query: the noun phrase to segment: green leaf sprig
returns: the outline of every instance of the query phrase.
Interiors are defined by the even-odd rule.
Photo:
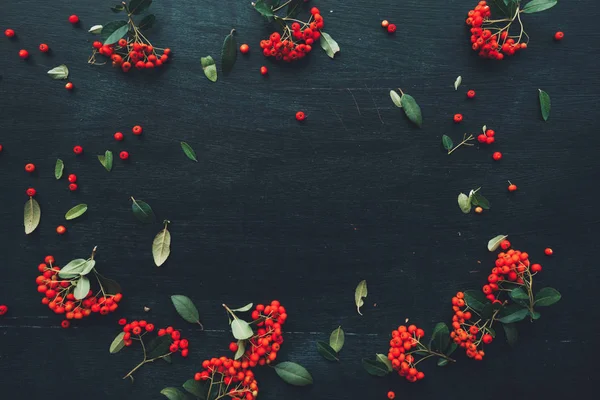
[[[415,99],[411,96],[405,93],[400,89],[398,89],[401,95],[400,96],[392,90],[390,93],[392,100],[396,106],[402,108],[408,119],[420,128],[422,125],[422,115],[420,107],[417,103]],[[398,105],[397,97],[401,97],[399,101],[400,105]]]

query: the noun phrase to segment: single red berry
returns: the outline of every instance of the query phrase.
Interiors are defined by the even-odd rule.
[[[141,126],[137,125],[132,128],[133,135],[141,135],[143,130]]]
[[[67,320],[63,320],[61,323],[61,327],[65,329],[70,327],[70,321]]]
[[[45,53],[49,51],[49,46],[46,44],[43,43],[39,45],[39,49],[40,51]]]
[[[487,137],[483,134],[479,134],[477,138],[478,142],[482,143],[486,143]]]
[[[6,29],[4,33],[7,38],[13,38],[15,35],[15,31],[12,29]]]
[[[238,350],[238,346],[236,342],[231,342],[229,346],[230,351],[235,352]]]
[[[268,70],[266,66],[261,66],[260,68],[260,72],[263,76],[268,74]]]
[[[78,185],[76,183],[73,183],[69,184],[69,190],[72,191],[76,191],[78,189]]]
[[[114,135],[114,139],[118,141],[122,141],[124,139],[124,135],[120,132],[116,132]]]
[[[36,168],[34,164],[30,163],[29,163],[25,165],[25,171],[30,173],[34,172]]]
[[[564,37],[564,33],[561,31],[559,31],[555,33],[554,38],[557,41],[559,41],[563,39]]]
[[[121,318],[120,320],[119,318],[119,322],[118,320],[119,325],[123,326],[127,324],[127,320],[125,318]]]
[[[0,316],[5,315],[7,313],[8,309],[9,308],[5,305],[0,305]]]
[[[123,160],[127,160],[129,157],[129,153],[127,151],[123,151],[119,153],[119,157]]]
[[[98,41],[94,41],[93,43],[93,47],[98,50],[103,46],[102,42]]]
[[[318,8],[316,7],[312,7],[310,11],[312,15],[320,14],[320,12]]]
[[[56,229],[57,234],[62,235],[65,233],[66,233],[66,229],[63,225],[59,225]]]
[[[154,331],[155,327],[153,324],[149,323],[145,326],[145,328],[147,332],[151,332]]]
[[[83,148],[81,146],[77,145],[75,147],[74,145],[73,152],[78,155],[83,153]]]
[[[243,54],[247,54],[249,52],[249,48],[248,44],[242,44],[240,47],[240,52]]]
[[[534,264],[532,265],[531,266],[531,271],[535,273],[536,272],[540,272],[542,270],[542,266],[539,264]]]
[[[382,28],[383,28],[387,29],[389,25],[389,21],[385,20],[384,19],[381,23]]]
[[[65,88],[70,91],[73,90],[74,86],[73,83],[69,82],[65,85]]]
[[[511,243],[507,240],[502,240],[500,244],[500,246],[503,250],[507,250],[511,247]]]
[[[495,142],[495,138],[493,137],[486,137],[486,144],[491,144]]]
[[[471,99],[475,97],[476,94],[474,90],[469,90],[467,93],[467,97]]]
[[[389,391],[387,395],[388,399],[393,400],[395,397],[395,392],[391,391]]]
[[[387,32],[391,34],[395,32],[397,28],[395,24],[389,24],[387,27]]]
[[[26,190],[26,194],[31,197],[35,196],[36,194],[36,189],[32,188],[29,188]]]
[[[487,129],[485,133],[486,136],[490,137],[494,137],[495,133],[495,131],[491,129]]]
[[[23,49],[22,48],[19,52],[19,57],[22,59],[27,59],[29,56],[29,54],[27,50]]]
[[[68,181],[71,183],[76,183],[77,179],[77,176],[74,174],[70,174],[68,177]]]
[[[298,111],[295,116],[298,121],[303,121],[305,118],[305,113],[301,111]]]
[[[71,15],[70,17],[69,15],[68,21],[72,24],[76,24],[80,21],[78,16],[76,15]]]
[[[118,45],[121,47],[126,47],[127,45],[127,40],[123,38],[118,41]]]
[[[0,143],[0,152],[2,152],[3,148],[3,147]]]
[[[501,159],[502,157],[502,153],[500,152],[494,152],[493,155],[493,159],[497,161]]]
[[[508,190],[511,192],[513,192],[517,190],[517,186],[516,185],[509,182]]]
[[[553,250],[550,248],[546,248],[544,251],[545,255],[549,256],[553,255]]]
[[[462,114],[455,114],[453,118],[454,122],[456,123],[460,123],[463,119],[463,118]]]

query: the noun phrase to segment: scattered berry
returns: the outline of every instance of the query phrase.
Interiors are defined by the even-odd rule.
[[[26,191],[27,196],[28,196],[32,197],[36,195],[36,189],[32,188],[28,188]]]
[[[389,391],[387,395],[388,399],[393,400],[395,397],[395,392],[391,391]]]
[[[0,316],[5,315],[7,313],[8,309],[9,308],[5,305],[0,305]]]
[[[49,51],[49,46],[46,44],[43,43],[39,45],[39,49],[40,51],[45,53]]]
[[[301,111],[298,111],[295,116],[298,122],[299,121],[303,121],[305,118],[305,113]]]
[[[74,25],[80,22],[79,17],[76,15],[70,15],[68,19],[69,22]]]
[[[484,334],[482,338],[483,343],[488,344],[489,344],[493,341],[493,337],[489,334]]]
[[[75,147],[74,145],[73,152],[78,155],[83,153],[83,148],[81,146],[77,145]]]
[[[0,152],[2,152],[3,148],[2,144],[1,146],[0,144]]]
[[[530,268],[532,272],[537,273],[542,271],[542,266],[539,264],[532,264]]]
[[[384,19],[381,23],[382,28],[383,28],[387,29],[389,25],[389,21],[385,20]]]
[[[462,114],[455,114],[453,118],[454,122],[456,123],[460,123],[463,119],[463,118]]]
[[[555,33],[554,38],[557,41],[559,41],[563,39],[564,37],[564,33],[561,31],[559,31]]]
[[[120,320],[119,318],[118,324],[122,326],[126,325],[127,324],[127,320],[125,318],[121,318]]]
[[[66,320],[63,320],[61,323],[61,327],[65,329],[69,328],[70,324],[70,321]]]
[[[511,243],[507,240],[506,239],[501,241],[500,246],[503,250],[507,250],[511,247]]]
[[[56,229],[57,234],[62,235],[65,233],[66,233],[66,229],[63,225],[59,225]]]
[[[478,206],[477,206],[474,211],[476,212],[474,213],[481,214],[483,212],[483,208]]]
[[[389,24],[387,27],[387,32],[390,34],[395,33],[397,28],[395,24]]]
[[[72,82],[68,82],[65,86],[66,89],[70,91],[73,90],[74,86]]]
[[[509,182],[508,191],[513,192],[517,190],[517,186],[516,185]]]
[[[240,47],[240,52],[243,54],[247,54],[249,52],[249,48],[248,44],[242,44]]]
[[[13,38],[15,35],[15,33],[13,29],[6,29],[4,33],[7,38]]]
[[[494,160],[499,161],[502,157],[502,153],[500,152],[494,152],[493,154],[493,158]]]
[[[260,68],[260,72],[263,76],[268,74],[268,70],[266,66],[261,66]]]
[[[33,163],[29,163],[25,165],[25,171],[30,173],[34,172],[36,168],[34,164]]]
[[[549,256],[553,255],[553,250],[550,248],[546,248],[544,251],[545,255]]]
[[[141,126],[137,125],[132,128],[133,135],[141,135],[143,130]]]
[[[70,174],[68,177],[68,181],[71,183],[75,183],[77,180],[77,176],[74,174]]]
[[[78,189],[78,185],[76,183],[73,183],[69,184],[69,190],[72,191],[76,191]]]
[[[474,98],[476,94],[474,90],[469,90],[467,93],[467,97],[470,99]]]
[[[120,132],[116,132],[114,135],[114,139],[118,141],[122,141],[124,139],[124,135]]]
[[[19,57],[22,59],[27,59],[29,56],[29,52],[27,50],[23,49],[22,48],[19,52]]]
[[[127,151],[123,151],[119,153],[119,155],[120,159],[125,160],[127,160],[129,157],[129,153]]]

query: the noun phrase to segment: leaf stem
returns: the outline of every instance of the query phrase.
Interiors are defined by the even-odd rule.
[[[227,305],[223,304],[221,305],[232,315],[234,319],[238,319],[238,318],[234,313]]]
[[[273,13],[274,12],[278,11],[286,6],[293,1],[291,0],[286,1],[284,4],[283,4],[279,6],[276,8],[272,9]],[[254,3],[253,4],[254,6]]]
[[[464,138],[464,140],[460,143],[450,150],[448,150],[448,156],[458,148],[463,145],[473,145],[469,143],[468,142],[474,139],[474,137],[471,133],[468,137]]]

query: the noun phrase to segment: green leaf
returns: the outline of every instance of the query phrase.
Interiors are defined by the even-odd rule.
[[[541,289],[535,296],[534,301],[535,306],[549,306],[559,301],[562,297],[560,293],[554,288],[547,287]]]
[[[120,285],[114,280],[105,277],[96,272],[96,277],[103,288],[105,293],[110,295],[114,295],[120,293],[122,293],[122,289]]]
[[[400,95],[395,91],[393,90],[390,91],[390,96],[394,104],[395,105],[399,108],[402,108],[401,99]]]
[[[448,150],[448,151],[452,149],[453,147],[453,143],[452,139],[448,136],[447,135],[443,135],[442,138],[442,142],[444,149]]]
[[[340,48],[338,44],[330,35],[325,32],[321,31],[320,44],[322,48],[330,58],[334,58],[336,53],[340,52]]]
[[[435,351],[443,353],[446,349],[449,343],[450,339],[450,335],[448,326],[444,323],[440,322],[435,325],[429,344],[429,348]]]
[[[472,309],[478,313],[482,312],[485,305],[489,303],[488,299],[485,296],[481,291],[475,290],[468,290],[464,292],[464,300],[467,305]]]
[[[304,0],[291,0],[291,2],[289,3],[286,11],[287,17],[294,17],[299,13],[301,9],[301,5],[303,4]]]
[[[156,20],[156,18],[154,14],[150,14],[146,16],[139,22],[138,27],[139,29],[144,30],[152,28]]]
[[[185,394],[178,389],[174,387],[167,387],[163,389],[162,389],[160,393],[162,394],[170,400],[187,400],[187,398]]]
[[[127,21],[113,21],[103,25],[102,31],[100,33],[100,39],[105,40],[113,33],[118,29],[128,24]]]
[[[488,241],[488,246],[487,244],[488,251],[492,252],[496,251],[502,241],[508,237],[508,235],[498,235]]]
[[[513,289],[509,292],[509,296],[514,300],[529,300],[529,296],[528,295],[521,287],[516,287],[518,288]]]
[[[485,327],[484,331],[485,330],[486,331],[494,338],[496,337],[496,333],[494,329],[490,326],[491,327]]]
[[[126,24],[117,29],[113,32],[105,39],[104,44],[105,45],[109,45],[113,44],[117,42],[127,34],[129,30],[129,26],[130,25]],[[104,33],[104,27],[103,29],[102,33],[103,31]]]
[[[88,208],[87,204],[78,204],[67,211],[65,215],[65,219],[68,220],[72,220],[79,217],[84,214],[87,210]]]
[[[357,311],[359,315],[363,315],[360,311],[360,309],[364,304],[363,298],[366,298],[368,294],[367,284],[366,280],[362,280],[357,286],[355,290],[355,303],[357,307]]]
[[[363,368],[370,374],[376,376],[386,376],[390,371],[387,365],[378,359],[373,360],[364,358],[362,361]]]
[[[100,162],[108,172],[110,172],[112,168],[113,162],[113,155],[111,151],[107,150],[104,155],[97,155],[98,159]]]
[[[83,267],[83,268],[79,274],[82,276],[84,276],[90,273],[95,266],[95,260],[89,259],[88,259]]]
[[[61,65],[53,68],[46,73],[53,79],[58,80],[62,80],[67,79],[69,75],[69,71],[67,66],[63,64]]]
[[[184,153],[189,159],[193,161],[198,162],[195,151],[192,148],[189,144],[185,142],[181,142],[181,147]]]
[[[124,10],[125,8],[122,4],[118,4],[113,7],[111,7],[111,9],[114,13],[118,13]]]
[[[196,397],[196,398],[205,399],[205,397],[206,391],[204,386],[200,382],[193,379],[189,379],[182,385],[185,390],[189,393]]]
[[[530,312],[531,318],[534,320],[536,320],[540,318],[541,316],[542,315],[538,312],[534,311],[532,312]]]
[[[58,276],[62,278],[69,279],[75,277],[81,273],[85,268],[88,260],[84,259],[74,259],[68,263],[58,272]]]
[[[159,267],[167,260],[170,254],[171,235],[166,226],[167,222],[165,222],[165,226],[155,237],[153,241],[152,248],[152,253],[154,261],[156,266]]]
[[[237,360],[241,358],[245,353],[246,345],[246,341],[244,340],[238,340],[237,342],[238,348],[234,356],[234,360]]]
[[[454,86],[454,87],[456,91],[461,84],[462,82],[462,77],[460,76],[458,76],[455,81]]]
[[[534,13],[543,11],[553,7],[557,4],[557,0],[532,0],[523,7],[522,10],[523,13]]]
[[[149,8],[152,3],[152,0],[131,0],[128,7],[131,14],[137,15],[143,12]]]
[[[155,216],[153,211],[149,205],[145,201],[137,200],[131,197],[132,202],[132,210],[135,217],[140,221],[144,223],[149,223],[155,221]]]
[[[443,358],[439,358],[437,362],[437,366],[440,367],[446,366],[449,362],[448,360]]]
[[[302,366],[298,364],[291,362],[285,361],[287,362],[281,362],[274,366],[274,368],[279,377],[287,383],[296,386],[304,386],[313,384],[313,379],[310,373]]]
[[[490,206],[490,204],[488,200],[482,195],[481,195],[479,191],[475,191],[470,198],[471,204],[473,205],[482,207],[484,209],[489,210]]]
[[[511,346],[515,345],[518,339],[518,332],[515,324],[511,323],[504,323],[506,324],[502,324],[508,344]]]
[[[41,210],[38,202],[31,196],[30,199],[25,203],[24,210],[24,228],[26,234],[31,234],[38,227],[41,217]]]
[[[344,346],[345,338],[345,334],[341,327],[341,326],[336,329],[330,334],[329,344],[332,349],[337,353],[339,353],[343,347]]]
[[[90,282],[88,278],[84,276],[81,276],[78,280],[74,290],[73,294],[76,300],[80,300],[84,299],[87,295],[90,289]]]
[[[460,193],[458,197],[458,204],[460,208],[463,213],[467,214],[470,212],[471,208],[471,202],[468,196],[463,193]]]
[[[450,345],[447,350],[445,354],[448,356],[452,354],[458,347],[458,346],[455,342],[451,342]]]
[[[506,323],[512,323],[520,321],[526,318],[529,313],[528,309],[524,308],[522,308],[503,317],[498,319],[498,321],[505,324]]]
[[[214,59],[209,55],[205,57],[201,57],[201,64],[205,75],[210,81],[215,82],[217,81],[218,77],[216,65]]]
[[[114,339],[110,346],[109,351],[112,354],[118,353],[125,345],[123,338],[125,333],[126,332],[120,332]]]
[[[196,307],[191,300],[191,299],[186,296],[182,295],[172,295],[171,299],[174,306],[179,315],[185,320],[190,323],[199,323],[199,313]]]
[[[221,55],[221,67],[222,71],[226,74],[230,73],[235,63],[237,55],[237,44],[236,40],[234,36],[235,29],[232,30],[229,35],[226,36],[223,43]]]
[[[253,306],[253,303],[249,303],[239,308],[231,309],[231,311],[238,312],[246,312],[250,310]]]
[[[61,159],[57,159],[55,166],[55,178],[58,180],[62,177],[64,169],[64,163]]]
[[[169,348],[172,343],[172,339],[170,335],[165,335],[163,336],[157,336],[152,339],[146,346],[147,359],[151,359],[160,357],[169,354],[170,352]]]
[[[318,352],[327,360],[332,361],[339,361],[338,357],[337,356],[337,352],[327,343],[323,341],[317,341],[317,344],[316,342]]]
[[[251,338],[254,334],[254,333],[250,325],[246,321],[236,318],[231,322],[231,327],[234,338],[241,340],[245,340]]]
[[[401,98],[401,104],[404,111],[409,120],[419,127],[423,126],[422,125],[422,117],[421,110],[415,99],[411,96],[407,94],[403,94]]]
[[[387,356],[383,354],[377,353],[376,356],[376,360],[377,360],[384,364],[387,368],[389,372],[393,372],[393,368],[392,363],[388,358]]]
[[[547,121],[549,117],[551,108],[551,103],[550,96],[544,91],[538,88],[539,92],[539,98],[541,111],[544,121]]]
[[[255,10],[261,14],[263,16],[269,19],[273,17],[275,15],[274,14],[271,7],[267,4],[266,4],[264,0],[257,0],[254,5]]]

